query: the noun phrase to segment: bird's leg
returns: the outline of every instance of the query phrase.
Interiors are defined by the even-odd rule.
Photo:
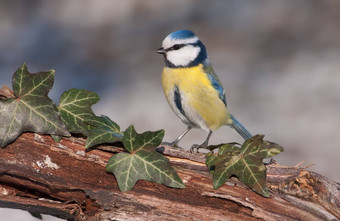
[[[198,153],[198,149],[204,147],[208,146],[208,143],[210,138],[212,134],[212,131],[210,130],[206,139],[203,143],[199,145],[197,144],[192,145],[190,151],[191,152],[195,151],[193,150],[196,149]]]
[[[178,142],[193,128],[189,126],[176,140],[171,143],[171,146],[177,146]]]
[[[177,147],[178,142],[193,128],[190,126],[177,138],[177,139],[170,143],[164,143],[170,146]]]

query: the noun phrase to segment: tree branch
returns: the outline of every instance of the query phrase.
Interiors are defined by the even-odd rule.
[[[28,211],[44,213],[71,220],[171,220],[255,220],[259,219],[268,220],[336,220],[340,218],[340,185],[318,174],[296,167],[289,167],[273,164],[267,166],[267,185],[271,193],[271,198],[265,198],[255,193],[241,183],[235,178],[229,179],[227,183],[217,190],[212,188],[212,180],[204,163],[205,159],[201,154],[192,154],[183,150],[166,146],[160,146],[157,150],[168,157],[172,165],[186,184],[186,189],[174,189],[158,184],[139,180],[132,191],[123,193],[119,191],[115,178],[111,173],[104,172],[106,164],[111,155],[124,150],[118,142],[115,147],[101,146],[86,152],[84,146],[85,140],[81,138],[65,138],[59,143],[55,143],[49,136],[30,133],[24,133],[17,140],[0,151],[0,206],[23,209]]]

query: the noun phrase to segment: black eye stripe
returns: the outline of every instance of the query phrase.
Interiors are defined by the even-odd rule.
[[[187,44],[176,44],[171,47],[167,49],[164,50],[167,51],[178,50],[186,45]]]

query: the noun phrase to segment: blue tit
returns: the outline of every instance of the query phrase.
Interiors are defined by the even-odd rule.
[[[228,125],[232,127],[246,140],[252,137],[249,131],[232,115],[228,112],[225,91],[209,60],[205,46],[193,32],[188,30],[179,30],[168,35],[162,42],[162,47],[156,51],[164,56],[165,64],[162,74],[162,84],[165,96],[171,108],[174,112],[188,127],[171,145],[177,145],[184,135],[193,128],[199,128],[209,132],[206,140],[200,145],[193,145],[192,149],[207,146],[212,132],[224,125]]]

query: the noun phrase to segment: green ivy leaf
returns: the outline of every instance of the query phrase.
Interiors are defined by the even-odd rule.
[[[66,136],[70,136],[70,133],[66,129],[64,124],[60,118],[58,110],[56,106],[48,96],[48,94],[53,85],[55,72],[54,70],[32,74],[29,73],[25,63],[14,73],[12,81],[15,98],[11,98],[3,100],[0,100],[0,146],[4,147],[15,139],[24,132],[28,131],[46,134],[52,134]]]
[[[114,174],[118,183],[119,187],[122,192],[127,191],[132,189],[136,183],[140,179],[163,184],[170,187],[179,188],[183,188],[185,187],[182,181],[174,169],[170,166],[169,161],[166,157],[156,151],[155,149],[162,141],[164,134],[164,130],[161,130],[153,132],[145,132],[141,134],[137,134],[132,124],[124,133],[123,142],[125,149],[130,153],[120,153],[113,155],[107,163],[106,170]]]
[[[277,144],[263,140],[264,135],[256,135],[243,143],[242,147],[238,147],[239,145],[234,143],[230,144],[224,144],[220,145],[219,153],[217,156],[212,154],[207,155],[207,159],[206,163],[210,171],[213,175],[213,187],[216,189],[223,185],[230,176],[234,175],[238,177],[241,181],[243,183],[251,188],[256,192],[266,197],[270,197],[266,185],[266,168],[263,163],[263,159],[271,157],[278,154],[283,151],[283,148]]]
[[[106,116],[100,116],[102,117],[97,117],[91,120],[85,122],[87,123],[94,126],[96,128],[89,131],[89,135],[87,138],[85,148],[89,148],[90,147],[98,144],[109,143],[113,143],[117,141],[121,141],[123,136],[122,132],[120,132],[120,127],[108,117]]]
[[[56,135],[51,135],[51,136],[54,141],[54,142],[58,143],[62,140],[62,136]]]
[[[82,135],[88,136],[88,131],[94,128],[89,124],[85,123],[85,121],[93,120],[96,117],[91,108],[92,105],[96,103],[100,100],[99,96],[96,93],[82,89],[70,89],[62,94],[59,103],[59,109],[61,117],[69,131],[72,133],[84,134]]]

